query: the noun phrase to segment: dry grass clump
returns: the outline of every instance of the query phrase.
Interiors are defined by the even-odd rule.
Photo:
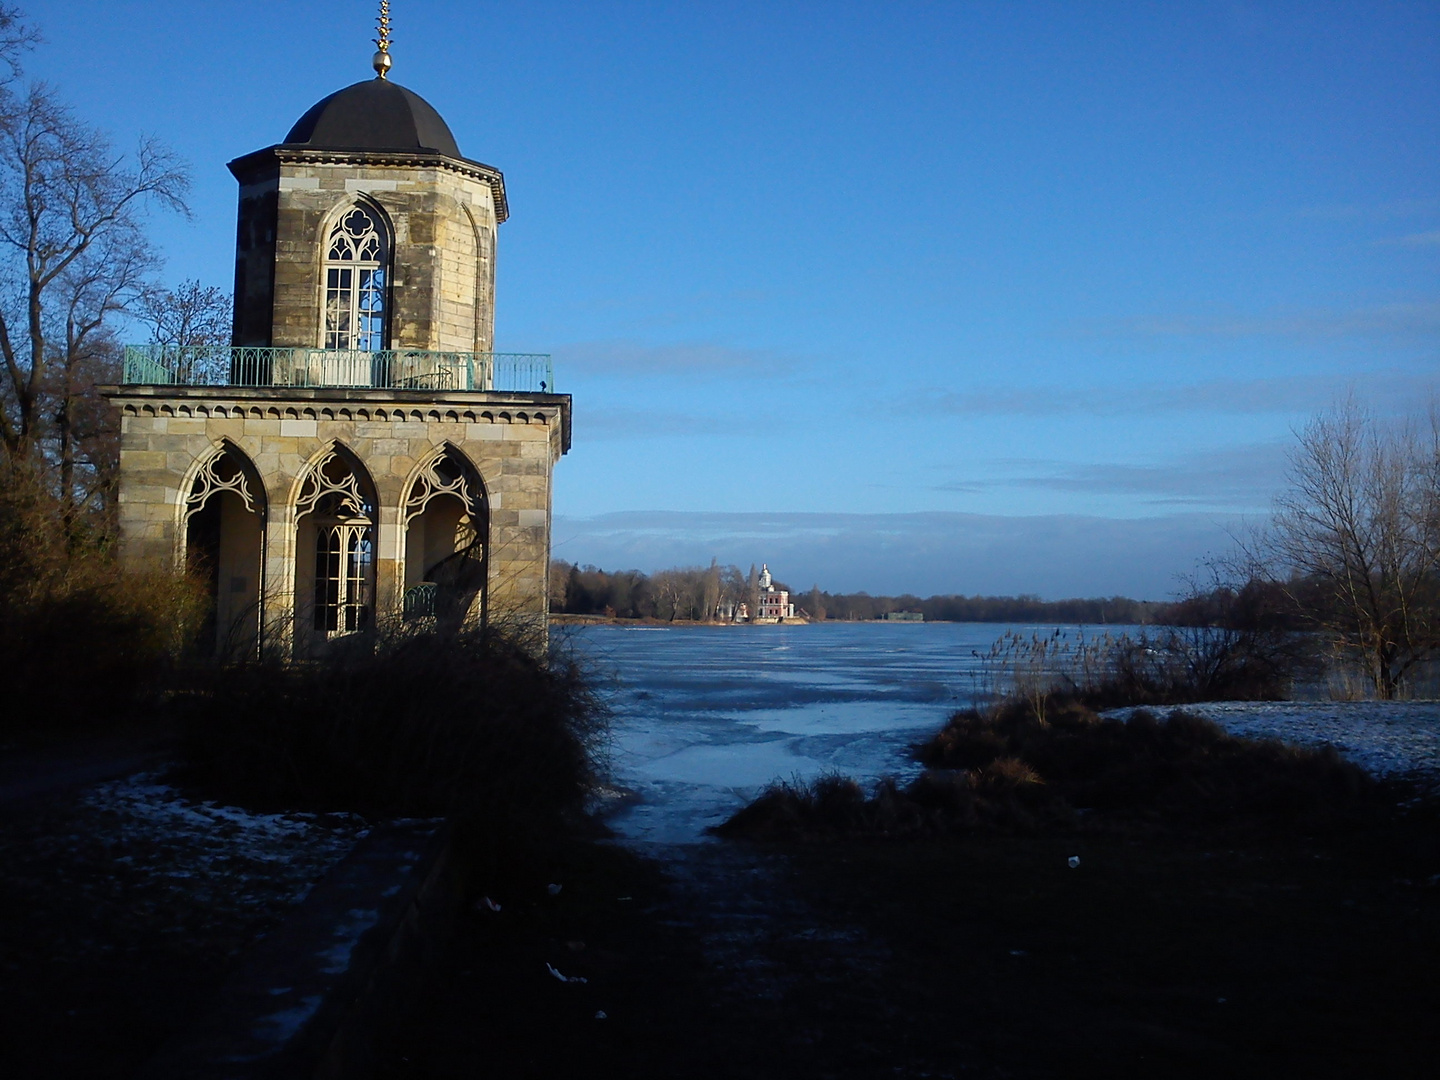
[[[7,674],[1,734],[116,721],[160,686],[166,672],[204,616],[204,589],[180,574],[122,574],[101,523],[89,518],[66,518],[61,504],[35,472],[15,462],[0,462],[0,648]]]
[[[976,691],[979,698],[1027,700],[1043,721],[1051,700],[1073,699],[1095,708],[1178,705],[1211,700],[1280,700],[1288,697],[1297,679],[1316,677],[1320,670],[1314,638],[1260,622],[1245,629],[1205,626],[1151,628],[1132,635],[1073,636],[1058,628],[1049,634],[1010,631],[998,638],[984,655],[977,653]]]
[[[498,633],[463,628],[414,632],[397,630],[354,642],[355,647],[307,664],[262,664],[216,670],[207,685],[185,702],[187,780],[222,798],[252,806],[354,811],[371,816],[448,817],[492,835],[539,836],[579,819],[594,770],[592,753],[605,722],[604,710],[575,664],[550,663]]]
[[[783,782],[772,784],[755,800],[712,830],[717,835],[758,840],[825,839],[860,836],[895,838],[935,837],[983,831],[1029,833],[1074,826],[1074,812],[1053,797],[1035,771],[1016,759],[1002,759],[981,769],[956,771],[929,770],[903,788],[892,777],[881,780],[869,798],[855,780],[832,773],[811,783]]]
[[[884,779],[868,798],[853,780],[831,775],[808,786],[793,783],[774,785],[714,831],[722,835],[769,839],[869,836],[905,837],[990,832],[1028,833],[1088,829],[1164,828],[1178,831],[1240,828],[1276,832],[1325,830],[1363,818],[1386,805],[1374,780],[1329,748],[1314,749],[1232,736],[1211,721],[1177,710],[1163,719],[1139,709],[1128,720],[1104,719],[1073,699],[1051,697],[1042,720],[1030,701],[1010,701],[985,712],[970,710],[955,714],[941,732],[916,750],[929,769],[906,787]]]
[[[1341,759],[1332,748],[1303,748],[1277,741],[1233,737],[1217,724],[1177,709],[1162,719],[1145,710],[1136,710],[1129,719],[1103,718],[1071,698],[1051,702],[1043,724],[1024,703],[1009,702],[987,712],[970,710],[956,714],[936,737],[919,748],[920,759],[932,767],[967,769],[983,767],[1000,756],[1024,760],[1073,806],[1116,817],[1179,823],[1244,819],[1311,828],[1341,820],[1372,800],[1375,784],[1360,768]]]

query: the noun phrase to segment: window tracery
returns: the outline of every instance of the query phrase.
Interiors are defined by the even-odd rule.
[[[376,352],[386,348],[386,300],[390,247],[387,230],[373,210],[357,204],[343,214],[333,227],[328,238],[325,263],[324,348]]]
[[[332,449],[308,472],[296,502],[297,520],[309,514],[332,519],[346,520],[360,518],[373,522],[375,509],[373,500],[363,488],[359,477],[339,451]]]
[[[312,514],[315,522],[314,567],[312,610],[314,631],[324,636],[336,636],[366,628],[372,622],[373,596],[375,502],[355,469],[338,450],[332,449],[308,472],[296,502],[297,520]]]
[[[189,518],[204,508],[210,498],[219,493],[232,492],[241,498],[247,512],[257,512],[263,510],[260,494],[251,492],[249,475],[243,466],[228,449],[221,449],[210,456],[200,468],[185,500],[185,519]]]
[[[477,478],[472,479],[469,469],[447,452],[436,456],[416,477],[405,504],[402,524],[408,525],[412,519],[423,513],[431,501],[438,496],[449,494],[456,496],[473,519],[483,511],[484,497]]]

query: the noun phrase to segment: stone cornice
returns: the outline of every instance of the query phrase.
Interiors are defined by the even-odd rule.
[[[487,392],[320,387],[308,388],[167,386],[162,385],[110,385],[96,388],[124,414],[192,418],[255,418],[323,420],[347,422],[400,422],[485,423],[558,425],[561,454],[568,452],[571,444],[571,396],[567,394],[491,391]]]
[[[483,182],[491,188],[497,224],[508,219],[508,206],[503,175],[500,170],[479,162],[422,150],[410,151],[382,151],[323,149],[278,144],[232,160],[227,167],[242,184],[258,173],[287,164],[304,165],[357,165],[386,168],[439,168]]]

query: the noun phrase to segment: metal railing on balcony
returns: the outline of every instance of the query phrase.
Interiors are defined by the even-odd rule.
[[[126,385],[162,385],[254,387],[342,387],[447,391],[555,392],[550,354],[494,353],[398,349],[375,352],[293,347],[252,347],[127,345],[122,378]]]

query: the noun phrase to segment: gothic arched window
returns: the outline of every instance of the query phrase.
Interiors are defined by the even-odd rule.
[[[308,616],[317,637],[328,638],[367,628],[372,623],[375,564],[374,550],[376,503],[373,487],[349,459],[333,448],[305,475],[296,504],[299,551],[314,550],[313,572],[297,558],[297,605],[309,604]]]
[[[329,233],[325,261],[324,348],[376,352],[386,348],[386,301],[390,247],[385,226],[374,211],[362,205],[355,205],[344,213]]]

